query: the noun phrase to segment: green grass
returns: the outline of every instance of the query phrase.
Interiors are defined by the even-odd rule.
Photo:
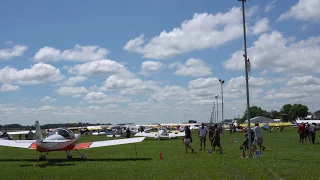
[[[223,147],[224,153],[214,152],[211,156],[205,151],[199,151],[199,141],[196,136],[196,132],[193,132],[193,142],[191,146],[197,151],[194,154],[190,153],[186,154],[181,139],[173,140],[161,140],[147,139],[141,143],[115,146],[82,150],[81,152],[88,155],[88,161],[81,161],[80,156],[77,152],[73,152],[74,159],[67,161],[65,152],[50,152],[47,157],[47,161],[41,162],[38,161],[39,153],[33,150],[22,149],[6,147],[0,147],[0,158],[1,178],[10,179],[64,179],[68,178],[77,179],[145,179],[300,179],[304,178],[313,179],[319,179],[320,175],[318,168],[320,166],[319,153],[319,144],[308,144],[300,145],[298,142],[298,134],[296,129],[286,129],[282,132],[274,131],[271,133],[264,131],[264,144],[267,148],[263,153],[262,158],[241,158],[242,152],[238,149],[244,139],[244,133],[238,133],[230,135],[227,131],[221,141]],[[106,138],[102,136],[95,136],[87,135],[82,138],[80,142],[91,141],[105,140]],[[231,137],[238,138],[239,142],[235,143],[230,142]],[[159,156],[160,150],[163,154],[164,160],[159,160]],[[137,156],[136,158],[135,146],[137,150]]]

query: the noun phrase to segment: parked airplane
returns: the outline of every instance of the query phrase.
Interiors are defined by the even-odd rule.
[[[278,123],[259,123],[259,126],[266,130],[270,130],[272,128],[278,128],[281,132],[285,127],[289,127],[293,124],[290,122],[282,122]],[[239,125],[243,128],[245,128],[249,125],[247,124],[241,124]],[[256,124],[252,123],[251,122],[250,127],[254,127],[255,125]]]
[[[0,139],[12,140],[12,135],[16,135],[21,134],[21,135],[23,134],[27,134],[30,132],[28,131],[15,131],[11,132],[3,131],[5,132],[0,132]],[[32,132],[35,133],[34,129]]]
[[[159,129],[157,133],[151,133],[153,132],[148,133],[144,132],[140,133],[136,133],[135,136],[152,137],[156,139],[166,138],[170,139],[180,137],[184,137],[185,135],[185,133],[180,132],[172,133],[168,133],[167,130],[163,130]]]
[[[45,160],[47,154],[51,151],[66,151],[68,160],[72,158],[72,154],[71,151],[74,150],[78,151],[80,149],[84,149],[91,148],[108,146],[135,143],[143,141],[146,137],[137,138],[133,138],[114,140],[99,141],[93,142],[77,143],[81,136],[84,132],[81,134],[74,134],[71,130],[64,128],[58,128],[52,131],[51,135],[47,138],[43,139],[39,123],[39,121],[35,121],[36,133],[36,140],[0,140],[0,146],[5,146],[30,149],[35,149],[41,153],[39,160]],[[87,159],[87,155],[82,154],[82,159]]]

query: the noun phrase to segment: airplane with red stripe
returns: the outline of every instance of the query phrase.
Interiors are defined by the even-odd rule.
[[[36,133],[36,140],[0,140],[0,146],[4,146],[20,148],[32,149],[36,150],[41,153],[39,160],[45,160],[47,154],[51,151],[66,151],[68,160],[72,158],[72,152],[73,150],[77,151],[81,149],[110,146],[117,145],[125,144],[142,142],[146,137],[132,138],[121,139],[115,140],[111,140],[91,142],[77,143],[83,133],[79,134],[75,134],[70,130],[66,128],[58,128],[52,131],[50,136],[43,139],[40,126],[39,121],[35,121]],[[87,154],[81,154],[83,160],[87,159]]]

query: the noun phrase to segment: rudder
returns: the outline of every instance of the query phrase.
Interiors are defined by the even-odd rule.
[[[38,141],[42,141],[43,140],[42,133],[40,126],[39,121],[35,121],[36,133],[36,140]]]

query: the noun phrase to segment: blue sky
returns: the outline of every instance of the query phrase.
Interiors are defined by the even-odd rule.
[[[50,2],[36,1],[23,2],[15,1],[2,1],[0,8],[0,21],[2,25],[0,40],[0,124],[16,123],[31,124],[37,119],[44,123],[74,122],[111,123],[133,122],[138,123],[184,122],[190,119],[209,122],[215,95],[219,95],[219,119],[221,119],[221,99],[219,78],[225,80],[224,89],[224,118],[231,118],[243,115],[246,105],[243,53],[243,39],[241,2],[236,0],[227,2],[179,0],[153,1],[144,0],[136,1],[54,1]],[[259,106],[267,110],[279,110],[285,103],[304,103],[312,111],[318,110],[317,93],[320,89],[319,69],[320,45],[319,26],[320,18],[320,2],[316,0],[281,0],[259,1],[251,0],[246,3],[248,57],[251,61],[250,94],[250,104]]]

